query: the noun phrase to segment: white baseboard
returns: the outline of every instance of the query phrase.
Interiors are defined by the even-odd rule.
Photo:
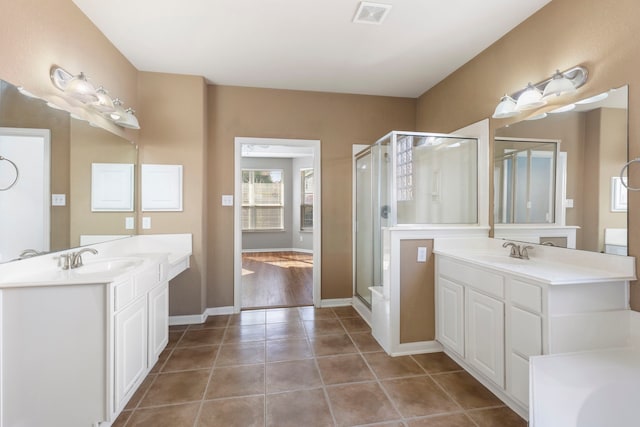
[[[398,345],[390,355],[395,357],[396,356],[400,356],[416,354],[440,352],[444,350],[443,346],[437,341],[433,340],[434,341],[429,341],[406,343],[402,343]]]
[[[204,313],[200,314],[190,315],[169,316],[169,326],[179,325],[200,324],[204,323],[208,316],[220,315],[233,314],[233,306],[226,306],[224,307],[219,307],[207,308]]]
[[[351,306],[352,304],[352,298],[343,298],[339,299],[325,299],[321,300],[320,307],[324,308],[329,307],[334,307]]]
[[[258,253],[281,252],[297,252],[308,253],[312,254],[313,250],[304,249],[298,248],[264,248],[262,249],[242,249],[242,253]]]
[[[313,254],[315,252],[311,249],[295,248],[293,248],[292,251],[295,252],[305,253],[309,254]]]
[[[221,307],[217,307],[207,308],[204,313],[208,316],[233,314],[234,312],[234,307],[232,306],[225,306]]]
[[[354,308],[371,328],[372,326],[372,313],[370,308],[365,305],[359,297],[355,296],[352,299],[352,304]]]
[[[169,316],[169,326],[180,325],[199,324],[203,323],[206,319],[206,315],[204,312],[203,314],[189,315]]]

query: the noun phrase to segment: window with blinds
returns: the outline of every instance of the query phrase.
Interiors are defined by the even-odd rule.
[[[284,230],[284,199],[283,170],[279,169],[264,169],[260,170],[246,169],[242,169],[242,229],[245,231]]]

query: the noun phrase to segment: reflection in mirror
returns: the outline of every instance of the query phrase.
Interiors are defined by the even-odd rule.
[[[626,255],[627,225],[627,211],[613,203],[623,198],[614,183],[627,159],[627,108],[628,90],[626,86],[607,92],[608,96],[595,102],[581,103],[548,114],[540,120],[525,120],[496,130],[494,180],[494,237],[569,247],[585,250]],[[518,145],[527,154],[515,154],[516,160],[503,161],[520,150],[508,144],[523,139],[545,143],[556,142],[558,149],[555,165],[551,164],[550,154],[530,154],[524,146]],[[544,151],[543,146],[531,147],[531,151]],[[553,178],[548,173],[555,171]],[[552,196],[554,187],[557,194]]]
[[[494,148],[494,178],[495,186],[494,223],[515,223],[519,224],[554,223],[555,219],[556,171],[557,141],[496,138]]]
[[[136,164],[137,148],[125,140],[105,130],[93,127],[89,123],[71,118],[69,113],[49,107],[44,101],[22,95],[15,86],[0,80],[0,130],[5,134],[0,136],[0,156],[18,159],[17,165],[20,172],[16,185],[7,191],[0,191],[0,263],[40,253],[58,251],[102,240],[135,234],[135,229],[125,229],[125,217],[135,217],[135,212],[120,213],[104,212],[91,213],[91,164],[99,162]],[[4,164],[0,164],[0,189],[8,173]]]

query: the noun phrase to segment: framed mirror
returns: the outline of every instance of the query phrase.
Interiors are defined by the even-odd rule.
[[[627,161],[628,125],[628,87],[624,86],[601,94],[496,130],[494,137],[494,237],[607,253],[626,255],[627,235],[626,189],[615,184],[622,167]]]
[[[126,140],[105,130],[92,126],[88,122],[72,118],[68,112],[50,107],[44,101],[24,95],[12,84],[0,80],[0,156],[15,160],[18,172],[15,186],[5,191],[0,191],[0,263],[11,261],[41,253],[53,252],[135,234],[135,211],[125,212],[91,212],[91,172],[93,163],[107,163],[135,165],[137,161],[137,147]],[[0,161],[0,188],[4,188],[3,182],[12,178],[13,171],[4,161]]]

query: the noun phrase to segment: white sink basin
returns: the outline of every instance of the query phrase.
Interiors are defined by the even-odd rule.
[[[133,269],[141,265],[145,260],[138,258],[109,258],[105,259],[100,259],[88,261],[82,266],[72,270],[73,272],[79,274],[120,273]]]

